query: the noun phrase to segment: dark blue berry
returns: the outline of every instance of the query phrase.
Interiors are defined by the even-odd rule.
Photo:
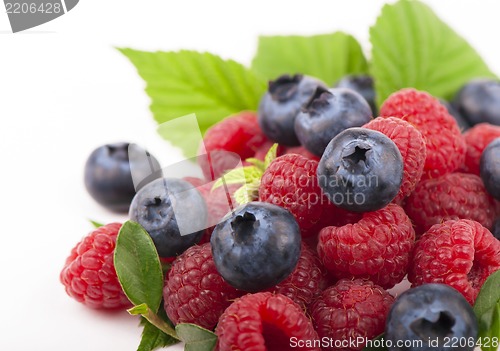
[[[179,255],[191,246],[199,242],[204,232],[207,222],[207,209],[202,195],[189,183],[180,179],[160,178],[146,185],[138,192],[131,203],[129,215],[130,219],[141,224],[150,235],[155,245],[160,257],[171,257]]]
[[[463,132],[471,128],[471,124],[461,115],[455,107],[455,106],[451,104],[447,101],[443,99],[439,99],[440,103],[446,108],[448,112],[456,121],[461,131]]]
[[[84,171],[84,181],[86,188],[89,193],[98,203],[111,210],[120,212],[124,212],[128,211],[131,201],[136,193],[137,189],[162,175],[158,172],[161,168],[157,160],[145,150],[134,144],[124,143],[106,144],[93,151],[87,160]],[[131,161],[129,158],[129,151],[139,154],[143,154],[145,157],[134,157]],[[131,167],[134,173],[134,179],[139,183],[134,186]],[[136,180],[142,180],[140,183]]]
[[[359,75],[349,75],[344,77],[336,83],[335,87],[352,89],[359,93],[369,104],[372,112],[372,116],[377,116],[378,112],[375,101],[376,95],[375,96],[374,83],[372,76],[366,75],[361,74]]]
[[[491,231],[494,236],[499,240],[500,240],[500,218],[497,218],[493,224],[492,229]]]
[[[395,301],[387,318],[385,337],[387,344],[392,344],[388,351],[422,351],[427,350],[438,351],[453,350],[470,351],[474,350],[478,333],[478,324],[472,308],[465,298],[453,288],[443,284],[426,284],[409,290],[401,294]]]
[[[258,122],[263,132],[271,141],[288,146],[296,146],[300,145],[294,130],[294,122],[303,105],[309,101],[318,86],[327,87],[324,83],[312,77],[297,74],[292,76],[288,75],[282,75],[275,80],[269,82],[269,87],[267,92],[262,98],[260,102],[258,114]]]
[[[293,215],[284,208],[269,203],[257,202],[253,202],[239,206],[222,220],[215,228],[211,237],[212,252],[216,268],[221,275],[229,284],[238,289],[251,292],[260,291],[274,286],[286,278],[294,269],[299,259],[301,247],[301,237],[299,227]]]
[[[367,123],[371,120],[371,112],[370,107],[364,98],[354,90],[343,88],[326,89],[322,87],[318,87],[309,102],[303,107],[301,112],[297,116],[295,122],[295,132],[301,144],[309,151],[317,156],[321,156],[331,139],[344,130],[353,127],[360,127]]]
[[[400,188],[403,175],[403,160],[399,150],[392,140],[380,132],[361,128],[350,128],[337,135],[328,145],[319,163],[317,172],[319,184],[323,191],[334,204],[349,211],[360,212],[374,211],[383,208],[393,200]]]
[[[485,122],[495,125],[500,125],[500,81],[492,79],[474,79],[463,86],[457,94],[454,100],[454,105],[460,114],[466,118],[471,125],[474,125]]]
[[[480,174],[488,193],[496,199],[500,201],[500,138],[497,138],[488,145],[483,152],[480,161]]]

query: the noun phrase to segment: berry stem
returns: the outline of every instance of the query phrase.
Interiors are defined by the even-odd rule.
[[[149,308],[147,304],[141,304],[136,306],[126,311],[132,315],[142,315],[146,319],[153,325],[166,334],[177,340],[181,340],[180,339],[176,332],[167,322],[162,319],[155,313]]]

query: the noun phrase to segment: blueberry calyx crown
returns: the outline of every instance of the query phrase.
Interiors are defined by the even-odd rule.
[[[285,102],[289,100],[296,94],[298,90],[298,86],[304,76],[300,74],[290,75],[286,74],[282,75],[275,80],[269,82],[269,86],[268,90],[273,100],[276,100],[280,102]]]
[[[243,215],[237,215],[231,222],[231,227],[233,231],[234,238],[238,241],[242,241],[247,238],[249,238],[254,230],[259,226],[259,222],[256,218],[255,215],[247,211],[245,211]]]
[[[129,150],[129,143],[118,143],[116,144],[111,144],[105,145],[106,148],[108,152],[109,156],[119,160],[129,161],[128,148]]]
[[[350,173],[363,174],[367,167],[367,152],[371,150],[371,148],[368,144],[362,143],[353,143],[347,146],[344,150],[342,160],[342,167]]]
[[[318,86],[315,91],[310,100],[306,103],[302,109],[302,112],[309,114],[311,116],[319,115],[322,111],[326,109],[330,104],[329,100],[333,95],[329,90],[321,86]]]
[[[441,311],[433,317],[430,321],[429,318],[419,318],[412,322],[410,325],[411,330],[418,336],[423,340],[425,340],[430,337],[432,339],[444,339],[442,338],[453,336],[453,332],[452,329],[455,324],[455,318],[447,311]]]

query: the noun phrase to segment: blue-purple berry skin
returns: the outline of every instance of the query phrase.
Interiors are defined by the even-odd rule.
[[[302,108],[295,121],[295,132],[300,142],[307,150],[316,155],[321,157],[326,147],[331,140],[343,130],[354,127],[360,127],[369,122],[372,118],[370,107],[364,98],[354,90],[345,88],[335,88],[327,89],[318,87],[310,101]]]
[[[490,143],[484,150],[481,157],[480,162],[480,175],[483,182],[488,193],[496,199],[500,201],[500,138],[497,138]]]
[[[263,132],[271,141],[287,146],[296,146],[300,145],[299,141],[295,133],[294,125],[295,120],[303,105],[309,101],[319,85],[326,88],[326,84],[315,78],[299,74],[291,75],[286,75],[281,76],[274,80],[269,82],[269,86],[268,90],[260,100],[258,114],[258,122]]]
[[[462,87],[456,95],[453,104],[457,110],[472,126],[481,123],[489,123],[495,125],[500,125],[500,80],[496,79],[478,78],[470,81]]]
[[[251,202],[238,207],[231,213],[227,214],[223,220],[214,229],[211,238],[212,253],[217,270],[228,283],[237,289],[250,292],[256,292],[275,286],[288,277],[295,268],[299,259],[301,247],[301,237],[299,227],[294,217],[288,210],[273,204],[262,202]]]
[[[161,169],[160,165],[156,159],[145,150],[137,145],[126,142],[107,144],[97,148],[92,152],[86,162],[84,170],[84,183],[87,190],[94,200],[103,206],[115,212],[127,212],[131,202],[136,193],[136,189],[161,176],[157,171]],[[129,149],[136,153],[144,154],[145,157],[129,159]],[[142,181],[135,187],[132,175],[132,169],[134,172],[134,179],[142,179]]]

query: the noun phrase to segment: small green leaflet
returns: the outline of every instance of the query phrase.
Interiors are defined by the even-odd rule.
[[[157,312],[162,299],[163,281],[163,276],[162,267],[155,247],[151,238],[141,225],[132,221],[126,221],[121,228],[117,238],[114,256],[114,263],[118,278],[125,293],[131,302],[136,305],[147,304],[153,312]]]
[[[266,80],[262,77],[244,66],[232,60],[225,60],[213,54],[184,50],[177,52],[149,52],[124,48],[119,49],[134,65],[146,83],[146,92],[151,99],[151,110],[155,119],[160,124],[175,118],[196,113],[202,134],[211,126],[228,116],[244,110],[256,110],[260,99],[266,89]],[[194,140],[190,143],[185,140],[192,138],[192,134],[179,128],[171,133],[161,133],[163,137],[179,147],[179,140],[184,140],[181,146],[186,155],[191,155],[198,147],[198,140]]]
[[[479,336],[482,343],[481,348],[484,351],[496,351],[498,346],[492,343],[493,338],[500,339],[500,271],[497,271],[489,276],[483,285],[479,293],[474,306],[474,310],[479,324]]]
[[[149,322],[144,318],[141,319],[141,324],[143,327],[142,337],[139,345],[137,351],[151,351],[178,343],[179,341],[173,338],[160,330]]]
[[[187,323],[179,324],[175,327],[177,334],[184,343],[185,341],[185,351],[213,351],[217,341],[217,336],[212,332],[206,329],[200,327],[196,325]]]
[[[253,165],[232,169],[219,178],[213,185],[212,190],[224,185],[235,184],[243,184],[241,188],[237,189],[234,194],[234,198],[239,205],[255,200],[258,196],[258,191],[262,176],[269,165],[277,156],[277,152],[278,144],[274,144],[266,154],[264,162],[254,159],[253,158],[245,160]]]
[[[310,36],[260,36],[257,53],[252,63],[252,68],[256,71],[262,73],[267,79],[274,79],[282,74],[293,74],[300,73],[314,76],[321,79],[330,85],[348,74],[368,73],[368,65],[360,46],[355,38],[342,32],[334,32],[336,33]]]
[[[154,312],[145,304],[141,304],[136,306],[126,311],[133,315],[140,315],[157,328],[174,339],[179,339],[175,331],[172,327],[166,320],[169,320],[165,315],[164,319]]]
[[[447,99],[451,99],[461,86],[471,79],[479,77],[495,77],[476,51],[461,37],[446,24],[440,20],[428,6],[418,1],[401,0],[393,4],[385,5],[375,24],[370,30],[370,40],[372,44],[372,55],[371,72],[375,80],[377,98],[379,105],[392,93],[402,88],[409,87],[426,91],[435,96]]]
[[[93,220],[89,219],[89,221],[94,227],[95,228],[99,228],[103,226],[104,224],[101,223]]]

